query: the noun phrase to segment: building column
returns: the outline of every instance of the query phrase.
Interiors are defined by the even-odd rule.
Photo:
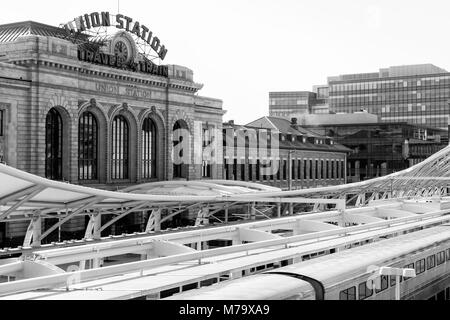
[[[31,245],[33,248],[40,247],[41,245],[40,236],[41,238],[42,230],[42,218],[38,215],[33,217],[33,222],[32,229],[33,227],[32,234],[32,240]]]

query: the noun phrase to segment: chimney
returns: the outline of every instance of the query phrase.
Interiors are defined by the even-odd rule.
[[[295,118],[291,118],[291,127],[295,129],[299,128],[298,127],[297,120],[297,118],[293,117]]]
[[[234,120],[229,120],[228,123],[230,125],[234,125]]]

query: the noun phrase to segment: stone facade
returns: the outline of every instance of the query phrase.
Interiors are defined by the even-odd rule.
[[[173,65],[169,66],[169,78],[131,72],[78,61],[76,46],[68,41],[50,37],[28,36],[14,42],[0,45],[0,49],[3,54],[0,58],[0,92],[1,96],[0,109],[5,111],[3,144],[4,162],[19,169],[45,177],[45,121],[48,111],[53,108],[57,109],[61,116],[63,124],[63,179],[72,183],[78,184],[78,123],[80,114],[90,110],[96,117],[99,124],[99,180],[92,183],[97,187],[107,187],[145,182],[140,175],[141,131],[143,119],[150,114],[157,125],[160,138],[158,145],[159,165],[157,180],[172,180],[172,160],[171,162],[173,124],[180,119],[185,121],[191,135],[190,144],[191,161],[195,160],[194,153],[194,129],[197,122],[219,130],[222,130],[222,104],[220,100],[202,97],[195,94],[202,86],[192,81],[192,71],[184,67]],[[128,121],[130,128],[130,180],[117,182],[110,178],[110,136],[112,119],[119,114],[123,115]],[[187,179],[201,179],[201,174],[194,164],[190,162]],[[212,179],[222,178],[222,170],[213,170]],[[186,72],[186,77],[182,78],[175,76],[179,70]],[[56,47],[61,48],[60,53],[51,51]],[[221,157],[220,151],[216,156]]]

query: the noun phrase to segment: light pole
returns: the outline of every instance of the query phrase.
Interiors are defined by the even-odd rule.
[[[289,150],[288,153],[288,190],[292,190],[292,170],[293,172],[292,163],[292,154],[296,151],[292,150]],[[293,203],[289,203],[289,215],[293,215]]]
[[[380,267],[378,272],[380,276],[381,275],[392,276],[396,276],[395,301],[396,300],[400,300],[400,276],[407,277],[415,277],[416,275],[415,271],[414,269],[406,268],[400,268],[384,267]]]

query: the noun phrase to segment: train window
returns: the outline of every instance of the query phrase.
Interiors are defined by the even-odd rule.
[[[414,269],[415,267],[414,268],[414,263],[410,263],[412,264],[409,264],[403,267],[409,269]],[[404,277],[404,279],[405,281],[411,278],[412,277]],[[403,278],[403,276],[401,279],[401,283]]]
[[[388,288],[389,285],[388,280],[388,276],[386,275],[382,275],[381,278],[381,285],[380,289],[375,288],[376,293],[378,293]]]
[[[186,285],[182,286],[182,291],[192,290],[193,289],[197,289],[198,285],[198,283],[193,283]]]
[[[230,279],[230,275],[226,274],[225,275],[221,275],[219,279],[219,282],[225,281]]]
[[[427,257],[427,270],[428,270],[435,267],[436,265],[436,260],[435,255],[432,255]]]
[[[209,286],[213,284],[218,282],[217,278],[213,278],[205,280],[204,280],[200,282],[200,287]]]
[[[367,285],[366,281],[359,284],[359,300],[362,300],[367,298],[373,295],[373,291],[372,287],[370,290],[367,286]]]
[[[450,260],[450,249],[448,249],[446,250],[447,260]]]
[[[180,292],[180,288],[178,287],[174,288],[161,291],[160,294],[160,298],[165,298],[173,295]]]
[[[423,273],[425,270],[425,259],[421,259],[416,262],[416,266],[415,269],[416,275]]]
[[[391,288],[393,286],[395,286],[396,282],[396,276],[390,276],[390,284]]]
[[[442,252],[437,253],[437,265],[443,264],[445,261],[445,251],[440,251]]]
[[[356,287],[354,286],[347,289],[341,291],[339,296],[339,300],[356,300]]]

